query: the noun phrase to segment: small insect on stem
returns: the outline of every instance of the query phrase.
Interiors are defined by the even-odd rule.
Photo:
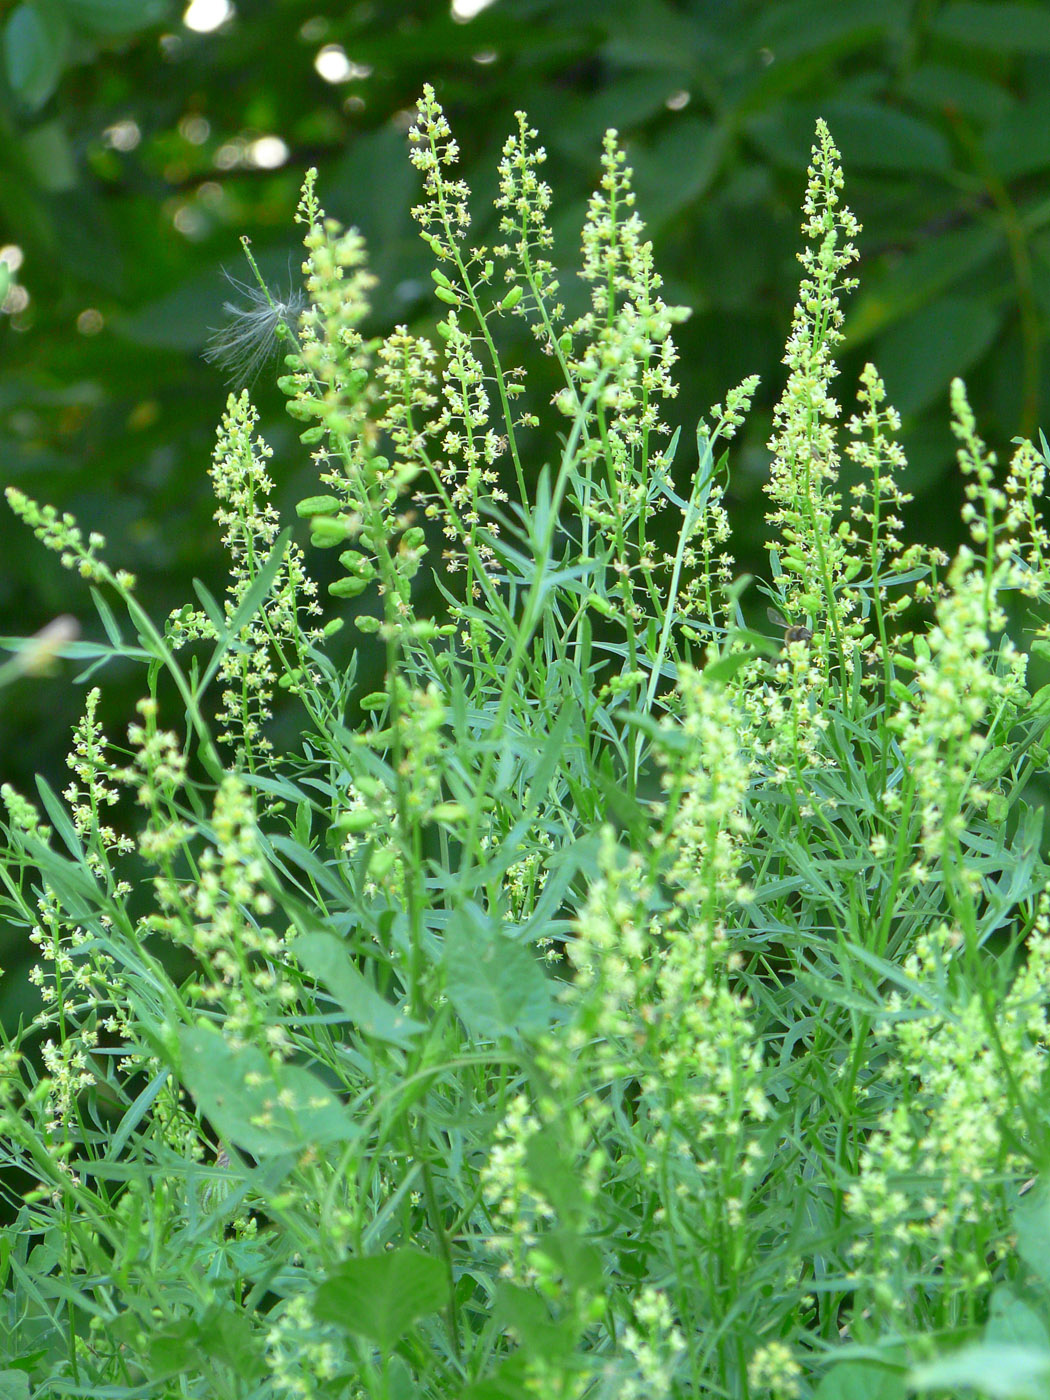
[[[767,608],[767,616],[770,622],[783,629],[785,642],[789,643],[796,642],[809,643],[813,638],[813,631],[807,626],[789,623],[779,612],[771,608]]]

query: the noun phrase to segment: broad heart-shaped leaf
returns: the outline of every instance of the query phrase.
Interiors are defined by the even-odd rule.
[[[234,1049],[216,1032],[201,1026],[179,1030],[183,1081],[200,1108],[222,1137],[260,1158],[299,1151],[308,1146],[349,1142],[356,1134],[355,1126],[341,1103],[319,1079],[303,1067],[283,1064],[275,1072],[268,1057],[254,1045]]]
[[[835,1366],[823,1376],[815,1392],[815,1400],[905,1400],[906,1390],[904,1374],[881,1364],[865,1360],[843,1362]]]
[[[25,1371],[17,1370],[5,1370],[0,1372],[0,1400],[29,1400],[30,1393],[29,1376]]]
[[[379,1255],[355,1257],[344,1261],[316,1290],[312,1310],[317,1318],[368,1338],[384,1351],[389,1351],[405,1334],[416,1319],[441,1308],[448,1298],[445,1271],[440,1261],[414,1248],[402,1247]]]
[[[546,1128],[533,1133],[525,1145],[524,1159],[529,1183],[551,1206],[564,1226],[582,1223],[587,1211],[587,1201],[580,1184],[579,1174],[570,1157],[563,1152],[556,1131]]]
[[[1045,1286],[1050,1284],[1050,1187],[1040,1184],[1027,1194],[1013,1212],[1013,1222],[1016,1234],[1018,1254]]]
[[[1032,1347],[1045,1351],[1050,1351],[1050,1336],[1047,1325],[1048,1314],[1044,1304],[1041,1315],[1031,1303],[1017,1296],[1006,1285],[1000,1285],[993,1293],[989,1307],[989,1316],[986,1324],[984,1340],[988,1342],[1015,1344]]]
[[[1002,1343],[982,1342],[959,1350],[934,1361],[912,1368],[907,1378],[910,1389],[956,1393],[961,1389],[972,1390],[993,1400],[1033,1400],[1046,1395],[1050,1384],[1050,1352],[1044,1348]]]
[[[446,938],[445,953],[448,996],[469,1030],[480,1037],[497,1037],[540,1032],[548,1026],[553,1006],[548,984],[533,950],[498,934],[464,923],[450,930]]]
[[[243,1380],[258,1378],[266,1367],[262,1357],[264,1341],[261,1333],[254,1333],[246,1313],[238,1309],[214,1305],[201,1317],[183,1317],[158,1329],[149,1336],[148,1347],[151,1366],[155,1373],[179,1374],[191,1371],[199,1372],[206,1362],[214,1361],[231,1370]]]
[[[425,1026],[407,1016],[377,992],[354,965],[346,948],[335,935],[324,932],[312,932],[298,936],[292,949],[304,970],[326,986],[346,1013],[349,1020],[366,1035],[407,1049]]]
[[[527,1394],[527,1386],[529,1379],[528,1358],[522,1349],[508,1357],[488,1376],[474,1383],[464,1392],[463,1400],[520,1400],[521,1396]]]
[[[494,1315],[504,1328],[520,1340],[521,1350],[524,1355],[542,1355],[550,1362],[556,1363],[568,1359],[574,1352],[579,1334],[579,1327],[571,1312],[556,1322],[551,1319],[548,1305],[536,1291],[502,1281],[497,1287],[493,1310]]]

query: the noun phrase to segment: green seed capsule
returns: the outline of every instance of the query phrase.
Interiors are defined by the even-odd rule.
[[[376,571],[375,565],[363,555],[353,550],[348,550],[339,555],[339,561],[348,573],[362,579],[369,580],[375,575]]]
[[[1002,775],[1010,766],[1014,756],[1010,748],[1006,747],[997,747],[984,754],[976,765],[975,774],[978,781],[983,783],[993,781]]]
[[[369,862],[368,870],[371,877],[377,881],[382,881],[390,872],[398,860],[398,851],[389,849],[375,849],[372,853]]]
[[[362,593],[368,586],[368,580],[352,576],[348,576],[328,584],[328,591],[332,596],[344,598],[353,598]]]
[[[1005,821],[1009,811],[1009,802],[1004,794],[996,794],[989,800],[987,811],[988,821],[997,826]]]
[[[375,823],[375,814],[365,809],[343,814],[334,821],[330,830],[332,834],[355,834],[369,830]]]
[[[311,518],[311,544],[316,548],[331,548],[343,543],[349,534],[351,523],[349,518],[344,516],[336,517],[321,515]]]
[[[299,421],[308,421],[313,418],[318,417],[323,410],[323,405],[319,399],[291,399],[285,405],[285,410],[290,416]]]
[[[296,505],[296,513],[301,518],[308,518],[321,515],[330,515],[339,511],[342,505],[341,500],[333,495],[320,495],[303,499]]]

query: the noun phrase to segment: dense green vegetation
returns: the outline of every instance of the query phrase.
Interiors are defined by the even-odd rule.
[[[1030,680],[1029,659],[1050,651],[1045,439],[1022,440],[999,472],[957,377],[949,396],[965,542],[953,555],[904,533],[908,472],[899,416],[870,363],[842,394],[837,363],[860,238],[828,125],[818,122],[803,195],[803,265],[770,432],[762,578],[740,576],[726,509],[758,381],[749,374],[697,423],[675,380],[687,310],[663,285],[622,145],[608,132],[583,223],[580,300],[558,260],[545,150],[522,112],[501,149],[493,230],[479,240],[452,130],[428,86],[410,140],[434,334],[373,333],[374,280],[364,240],[322,211],[323,182],[310,171],[297,204],[305,257],[304,301],[265,281],[233,329],[275,337],[280,389],[314,481],[293,514],[309,527],[309,555],[273,504],[275,462],[247,390],[229,396],[210,469],[228,575],[222,600],[206,587],[157,621],[101,536],[15,487],[8,502],[92,595],[105,639],[38,638],[18,648],[4,679],[34,677],[57,654],[80,661],[92,683],[74,736],[68,788],[3,789],[2,912],[38,952],[39,1010],[0,1053],[0,1158],[13,1225],[0,1236],[2,1388],[7,1395],[439,1397],[883,1397],[972,1386],[1001,1398],[1040,1395],[1050,1369],[1046,1100],[1050,893],[1032,784],[1046,768],[1050,697]],[[101,722],[108,675],[138,696],[116,729]],[[757,594],[783,622],[778,636],[748,625]],[[546,365],[538,394],[517,352],[528,337]],[[1025,648],[1007,634],[1007,603],[1031,625]],[[325,590],[312,577],[320,550],[339,553]],[[428,569],[442,605],[433,615],[415,581]],[[357,662],[378,677],[362,695]]]
[[[72,511],[90,527],[118,532],[144,601],[160,613],[186,596],[193,576],[221,586],[203,462],[222,397],[221,376],[200,357],[230,295],[221,270],[244,275],[237,237],[246,234],[274,286],[295,277],[295,245],[288,232],[303,168],[316,165],[329,210],[364,231],[379,284],[369,329],[384,333],[400,322],[433,334],[427,266],[408,213],[416,194],[404,156],[404,137],[421,84],[432,80],[458,131],[482,241],[493,241],[491,172],[513,111],[527,109],[540,127],[561,206],[554,228],[558,264],[571,267],[603,130],[616,127],[639,174],[649,233],[673,300],[695,308],[679,335],[682,396],[695,412],[751,372],[762,378],[733,486],[735,552],[749,570],[760,563],[768,436],[793,293],[796,207],[816,117],[828,119],[850,173],[852,202],[864,227],[864,285],[849,309],[842,355],[848,376],[875,360],[903,417],[914,534],[951,550],[962,538],[942,502],[956,494],[946,403],[950,377],[966,373],[985,434],[999,441],[1036,433],[1047,385],[1048,215],[1050,18],[1042,2],[738,0],[733,3],[499,0],[465,23],[429,0],[243,2],[219,29],[190,30],[173,0],[26,0],[6,6],[0,27],[0,223],[24,256],[1,328],[0,428],[6,481]],[[41,762],[57,782],[75,704],[62,684],[7,696],[0,736],[7,772],[23,783]],[[0,589],[0,635],[32,630],[74,606],[63,577],[8,533]],[[277,459],[276,492],[285,510],[309,487],[277,400],[264,378],[255,393]],[[326,82],[314,64],[329,45],[347,61]],[[697,463],[689,433],[675,462],[681,487]],[[111,679],[114,722],[134,700]],[[528,361],[538,387],[544,364]],[[529,356],[527,336],[511,353]]]

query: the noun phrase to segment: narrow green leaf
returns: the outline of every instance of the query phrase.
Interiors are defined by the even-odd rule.
[[[281,532],[265,562],[232,616],[227,620],[213,598],[198,580],[194,580],[194,587],[220,638],[197,688],[198,695],[209,685],[230,647],[238,641],[240,632],[255,615],[270,592],[281,566],[291,532],[290,527]]]
[[[4,30],[3,43],[5,68],[10,85],[26,108],[37,111],[54,92],[61,74],[65,57],[67,38],[65,28],[56,12],[30,0],[25,0],[10,13]]]
[[[224,637],[228,630],[223,610],[214,596],[199,579],[193,579],[193,587],[199,601],[213,628],[220,637]]]
[[[956,0],[935,12],[930,22],[930,31],[939,37],[995,53],[1009,52],[1035,54],[1050,54],[1050,12],[1041,4],[1007,3],[1002,0],[990,4],[975,0]]]
[[[63,0],[65,10],[77,27],[88,33],[102,37],[114,37],[131,34],[159,23],[171,15],[173,8],[171,0]]]
[[[165,1067],[155,1075],[128,1108],[108,1143],[108,1155],[115,1159],[119,1156],[132,1133],[148,1112],[169,1077],[169,1070]]]
[[[43,806],[51,823],[64,842],[73,857],[81,862],[84,857],[83,845],[66,808],[59,800],[42,775],[37,775],[36,784]]]
[[[917,413],[942,396],[946,398],[951,379],[967,371],[987,351],[1002,327],[1009,308],[1000,300],[963,292],[940,297],[896,324],[878,341],[873,357],[885,379],[889,400],[903,413]]]
[[[118,623],[106,599],[99,588],[92,586],[90,590],[92,599],[110,642],[114,648],[122,648],[124,644]]]
[[[1003,181],[1009,181],[1050,167],[1050,96],[1041,92],[1033,101],[1017,104],[1006,114],[1001,123],[988,133],[985,140],[985,155]]]

